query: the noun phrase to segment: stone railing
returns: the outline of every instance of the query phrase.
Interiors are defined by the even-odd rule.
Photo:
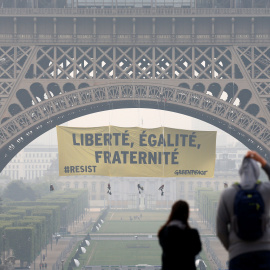
[[[194,16],[198,15],[201,16],[207,16],[211,15],[213,17],[223,15],[234,16],[270,16],[270,8],[179,8],[175,7],[173,8],[169,7],[151,8],[138,8],[134,7],[126,8],[102,8],[90,7],[88,8],[0,8],[0,16],[44,16],[48,17],[57,16],[121,16],[133,16],[137,17],[144,16]]]

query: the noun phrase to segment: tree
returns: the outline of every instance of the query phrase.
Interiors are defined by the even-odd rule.
[[[48,182],[40,182],[36,184],[34,184],[30,187],[33,189],[36,196],[36,198],[41,198],[41,197],[49,194],[50,192],[50,191],[49,187],[51,183],[47,181]]]
[[[34,201],[36,198],[36,196],[31,186],[28,186],[21,181],[12,181],[11,183],[7,185],[3,192],[3,198],[15,201],[19,201],[28,200]]]
[[[9,227],[5,228],[5,235],[8,242],[9,246],[13,251],[16,258],[20,260],[20,263],[22,266],[23,262],[27,262],[29,264],[33,261],[35,252],[34,248],[36,248],[34,242],[35,241],[34,234],[34,228],[32,227]]]

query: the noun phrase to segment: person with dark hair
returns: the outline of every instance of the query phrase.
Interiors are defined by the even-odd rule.
[[[195,257],[201,250],[201,243],[199,234],[197,230],[190,227],[188,222],[189,214],[189,206],[187,202],[180,200],[175,202],[173,206],[170,214],[168,219],[164,225],[160,229],[158,233],[159,242],[162,248],[162,270],[172,270],[176,269],[191,270],[195,270]]]

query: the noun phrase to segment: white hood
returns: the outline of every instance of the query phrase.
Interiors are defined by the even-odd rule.
[[[254,160],[250,158],[244,158],[241,166],[239,170],[239,174],[241,178],[241,179],[240,183],[243,189],[251,189],[254,185],[258,179],[260,174],[260,168],[257,162]]]

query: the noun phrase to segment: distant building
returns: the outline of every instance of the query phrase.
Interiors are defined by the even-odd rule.
[[[10,162],[1,173],[0,175],[7,176],[12,180],[32,180],[37,179],[45,175],[46,172],[51,165],[52,161],[58,158],[58,150],[57,146],[37,145],[33,145],[26,147],[17,154]]]
[[[243,158],[246,153],[248,149],[240,143],[237,143],[233,146],[221,146],[217,147],[216,152],[216,171],[222,171],[239,169],[241,165]]]

